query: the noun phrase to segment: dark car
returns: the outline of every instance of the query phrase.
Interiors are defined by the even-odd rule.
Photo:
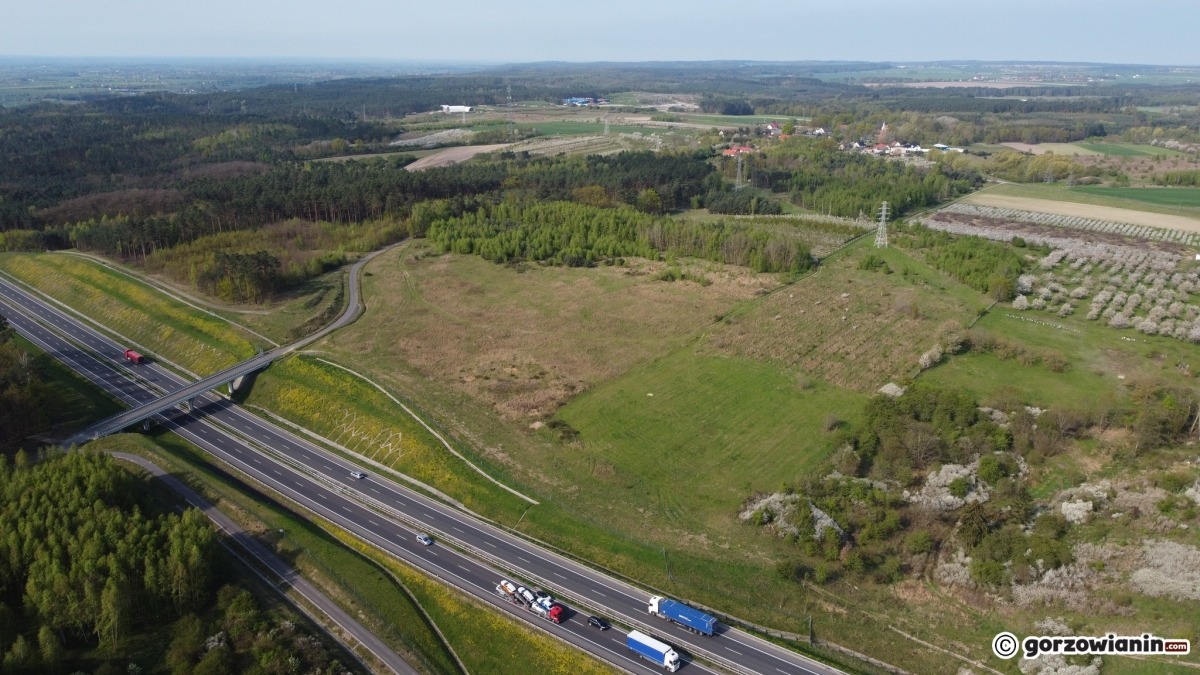
[[[588,625],[596,627],[601,630],[605,630],[610,628],[610,624],[604,619],[597,616],[588,616]]]

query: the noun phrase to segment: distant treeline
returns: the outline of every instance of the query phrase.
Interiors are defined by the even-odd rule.
[[[651,214],[687,207],[707,194],[721,196],[723,187],[707,152],[671,153],[629,152],[607,157],[531,158],[506,154],[492,159],[417,172],[406,171],[407,159],[336,163],[287,164],[227,177],[205,175],[175,182],[169,193],[155,193],[165,211],[102,216],[46,226],[43,230],[12,230],[0,233],[0,248],[11,250],[44,250],[70,246],[140,263],[230,302],[265,301],[276,292],[347,262],[346,251],[373,250],[407,236],[421,236],[433,217],[457,216],[503,199],[575,200],[598,206],[634,205]],[[89,207],[120,207],[127,202],[117,198],[89,201]],[[771,213],[771,204],[764,200],[763,205],[730,203],[727,209],[752,208]]]
[[[530,260],[586,266],[621,256],[677,254],[748,266],[761,271],[797,272],[809,266],[809,252],[799,241],[733,225],[685,225],[663,222],[650,229],[651,216],[681,209],[707,207],[712,213],[768,215],[782,213],[780,202],[767,191],[782,192],[802,208],[843,216],[874,216],[881,200],[889,200],[894,215],[942,201],[974,188],[982,180],[976,171],[947,160],[928,169],[842,151],[829,141],[790,143],[748,159],[747,170],[755,189],[734,190],[722,177],[733,165],[722,157],[720,172],[710,152],[629,152],[608,156],[537,158],[504,153],[463,164],[417,172],[406,171],[407,159],[336,163],[285,163],[220,175],[203,174],[182,179],[149,195],[163,211],[94,216],[33,229],[0,233],[0,247],[26,250],[69,246],[134,261],[228,301],[265,301],[281,290],[347,262],[347,251],[369,251],[408,236],[434,235],[433,226],[459,221],[492,230],[454,231],[451,238],[438,241],[447,250],[476,253],[497,261]],[[582,215],[599,228],[614,208],[637,227],[564,242],[542,230],[534,232],[496,220],[493,209],[532,202],[573,202],[587,210],[555,212],[563,219]],[[123,196],[77,202],[75,210],[91,213],[125,205]],[[554,225],[560,234],[574,226],[565,221]]]
[[[724,115],[741,116],[752,115],[756,112],[754,108],[746,99],[736,99],[724,97],[712,96],[704,96],[699,103],[700,109],[704,112]]]
[[[1041,113],[1121,113],[1138,99],[1119,96],[1095,96],[1095,89],[1087,94],[1076,94],[1077,98],[1071,98],[1049,88],[1037,89],[1021,88],[1003,89],[973,88],[957,88],[952,94],[943,89],[930,93],[914,94],[912,89],[881,88],[878,93],[881,99],[888,99],[888,107],[893,110],[929,113],[951,111],[961,113],[982,113],[1031,115]]]
[[[843,217],[875,216],[882,201],[888,201],[891,215],[899,216],[913,209],[932,205],[970,191],[983,183],[982,176],[973,169],[940,163],[931,168],[919,168],[899,162],[885,161],[858,153],[840,151],[833,141],[786,144],[754,158],[750,174],[752,184],[777,192],[787,192],[794,204],[806,209]]]
[[[627,207],[652,216],[689,207],[721,214],[779,214],[783,197],[804,209],[846,217],[874,216],[885,199],[896,216],[955,197],[981,184],[980,173],[967,163],[948,157],[924,168],[838,150],[837,140],[895,140],[962,145],[982,141],[1065,141],[1105,135],[1134,140],[1193,142],[1200,114],[1186,104],[1197,96],[1187,88],[1123,84],[1094,88],[962,89],[876,88],[826,81],[832,73],[891,70],[887,64],[761,64],[757,63],[537,64],[449,75],[342,80],[190,95],[159,93],[104,99],[71,106],[44,104],[0,112],[0,250],[41,250],[73,246],[144,265],[232,301],[259,300],[349,260],[355,252],[424,233],[434,221],[461,218],[506,202],[567,201],[602,209]],[[751,189],[730,190],[736,166],[707,147],[693,152],[623,153],[611,156],[535,158],[509,151],[460,165],[409,173],[410,157],[341,163],[305,162],[312,158],[386,149],[407,112],[432,110],[442,103],[504,104],[510,84],[514,100],[556,101],[568,95],[603,96],[626,90],[692,97],[705,110],[737,115],[771,113],[810,118],[796,124],[824,127],[833,141],[793,140],[743,159]],[[1009,180],[1094,179],[1096,172],[1064,158],[1000,154],[989,160],[988,170]],[[1196,177],[1176,171],[1159,177],[1164,184],[1194,185]],[[790,268],[767,255],[755,267]],[[1144,108],[1163,105],[1186,106],[1158,114]],[[605,252],[588,249],[599,261]]]
[[[381,141],[395,132],[362,124],[351,128],[331,120],[301,117],[284,124],[243,123],[225,118],[183,113],[148,96],[70,107],[44,105],[14,110],[0,109],[0,157],[0,181],[4,198],[0,200],[0,230],[29,229],[41,224],[34,210],[50,207],[67,199],[130,187],[158,188],[186,179],[190,174],[221,163],[289,160],[296,157],[293,145],[354,132],[356,138]]]
[[[591,266],[602,263],[611,264],[623,257],[634,256],[654,259],[666,254],[694,257],[730,264],[747,266],[761,272],[801,272],[814,264],[808,247],[796,238],[726,223],[707,224],[686,222],[653,216],[628,207],[609,209],[568,202],[505,203],[435,222],[429,226],[428,237],[444,251],[477,255],[497,263],[532,261],[571,266]]]
[[[633,203],[644,189],[654,189],[666,210],[687,206],[693,196],[721,187],[719,179],[705,181],[714,172],[706,153],[677,154],[638,152],[612,156],[522,160],[512,157],[491,162],[468,163],[418,172],[405,171],[406,160],[281,165],[267,172],[231,178],[198,178],[177,184],[188,205],[170,214],[106,217],[66,225],[62,230],[71,245],[111,255],[145,257],[157,250],[177,246],[203,236],[258,227],[291,218],[338,223],[356,223],[387,217],[407,217],[415,203],[435,199],[462,199],[481,194],[518,193],[541,199],[570,199],[574,189],[597,185],[614,203]]]
[[[1083,85],[992,88],[987,83],[961,88],[870,87],[827,80],[829,75],[861,69],[888,71],[889,64],[857,64],[708,62],[635,64],[528,64],[464,73],[383,78],[347,78],[312,84],[278,84],[249,89],[185,95],[163,92],[100,99],[69,106],[47,103],[0,111],[0,187],[0,231],[45,225],[34,214],[68,199],[117,189],[161,189],[192,173],[230,162],[269,164],[306,158],[384,149],[398,131],[396,123],[409,113],[436,110],[439,104],[505,105],[511,88],[513,100],[557,102],[567,96],[607,96],[617,92],[637,91],[693,96],[706,111],[738,115],[766,113],[805,117],[842,140],[873,136],[885,120],[905,142],[937,143],[1074,141],[1144,127],[1195,129],[1200,123],[1200,96],[1193,87],[1106,82],[1102,87]]]

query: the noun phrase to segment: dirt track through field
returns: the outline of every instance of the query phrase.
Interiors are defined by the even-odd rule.
[[[430,168],[460,163],[468,160],[477,154],[491,152],[506,147],[510,144],[494,144],[488,145],[453,147],[422,158],[406,166],[408,171],[417,171]]]
[[[1178,230],[1200,234],[1200,220],[1186,217],[1126,209],[1070,202],[990,194],[985,192],[972,195],[963,201],[970,203],[987,206],[1112,221],[1137,225]]]

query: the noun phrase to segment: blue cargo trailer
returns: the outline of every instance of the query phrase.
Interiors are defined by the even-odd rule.
[[[712,636],[716,626],[716,618],[677,601],[662,597],[656,596],[649,600],[648,612],[656,616],[673,621],[694,632],[707,636]]]

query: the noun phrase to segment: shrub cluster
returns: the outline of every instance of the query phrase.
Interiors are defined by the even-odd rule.
[[[796,488],[787,487],[785,504],[795,504],[781,514],[766,508],[749,521],[756,526],[773,525],[777,531],[789,533],[788,537],[799,549],[803,557],[801,562],[788,564],[786,574],[794,577],[809,578],[818,583],[831,581],[844,574],[868,577],[880,583],[889,583],[900,579],[905,571],[901,555],[905,545],[905,529],[908,524],[908,508],[899,492],[861,479],[831,477],[823,480],[809,481]],[[776,521],[779,517],[787,520],[782,523]]]
[[[900,216],[910,210],[932,205],[969,191],[982,184],[982,176],[972,168],[958,168],[940,163],[930,168],[920,168],[900,162],[888,161],[858,153],[840,150],[837,144],[828,141],[783,144],[755,157],[750,179],[754,186],[788,194],[796,205],[816,212],[851,218],[875,214],[884,200],[890,204],[892,216]]]
[[[712,213],[746,215],[777,215],[782,213],[782,207],[777,201],[763,196],[753,190],[739,190],[725,189],[711,191],[705,196],[703,202],[705,207]]]
[[[1008,432],[980,414],[975,399],[965,392],[917,382],[900,397],[877,395],[865,406],[862,423],[846,432],[849,440],[863,459],[862,468],[877,477],[896,480],[903,484],[911,483],[914,470],[921,470],[940,462],[962,462],[977,454],[1008,449],[1012,441]]]
[[[1061,354],[1053,350],[1031,348],[980,329],[973,329],[968,333],[967,346],[973,352],[991,354],[1002,360],[1014,360],[1026,366],[1042,366],[1056,373],[1064,372],[1070,368],[1070,362]]]
[[[921,251],[926,261],[932,266],[980,292],[985,293],[1000,301],[1009,300],[1014,296],[1023,267],[1022,257],[1008,245],[970,236],[961,237],[920,226],[914,226],[899,241],[902,245]]]

